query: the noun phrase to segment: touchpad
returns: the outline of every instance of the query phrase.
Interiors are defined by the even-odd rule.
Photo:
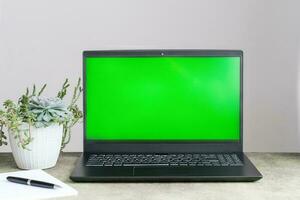
[[[85,174],[88,176],[92,176],[109,177],[126,176],[133,176],[133,167],[97,167],[85,167]]]
[[[135,167],[134,170],[134,176],[176,176],[188,176],[201,175],[206,172],[204,172],[198,169],[200,169],[201,168],[193,167]],[[206,171],[207,173],[207,170],[205,170]]]

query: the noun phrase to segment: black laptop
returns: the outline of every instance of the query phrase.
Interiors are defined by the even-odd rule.
[[[243,52],[239,50],[124,50],[120,51],[83,51],[84,102],[84,151],[70,177],[73,181],[92,182],[128,182],[191,181],[255,181],[263,177],[243,152]]]

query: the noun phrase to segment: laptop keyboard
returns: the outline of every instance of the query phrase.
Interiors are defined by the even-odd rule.
[[[113,166],[117,167],[128,166],[165,166],[169,167],[176,166],[213,166],[217,167],[222,166],[242,166],[243,164],[242,162],[236,154],[93,154],[89,156],[86,166]]]

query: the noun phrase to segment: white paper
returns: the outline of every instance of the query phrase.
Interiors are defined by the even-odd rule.
[[[7,200],[30,200],[45,199],[57,197],[70,196],[76,195],[79,193],[69,186],[50,175],[45,172],[41,170],[26,170],[22,171],[4,173],[0,174],[0,199]],[[53,183],[62,187],[60,188],[51,189],[29,186],[10,182],[6,180],[6,176],[14,176],[31,179],[43,181]]]

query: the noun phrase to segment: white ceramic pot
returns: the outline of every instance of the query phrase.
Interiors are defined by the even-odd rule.
[[[63,125],[54,124],[50,126],[45,128],[39,128],[31,127],[31,137],[34,139],[25,147],[29,149],[24,149],[20,146],[18,146],[18,140],[13,137],[15,136],[11,133],[9,133],[9,139],[14,159],[18,167],[22,169],[43,169],[50,168],[55,166],[59,155],[61,146],[63,130]]]

